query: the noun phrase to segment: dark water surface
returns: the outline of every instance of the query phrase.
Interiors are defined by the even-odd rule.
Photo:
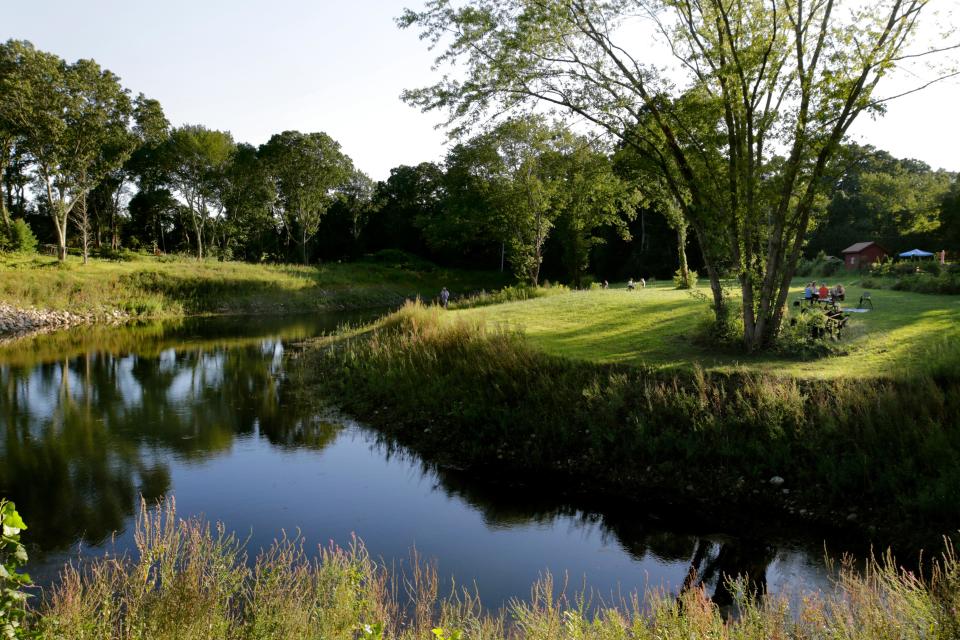
[[[25,346],[0,346],[0,495],[13,499],[30,527],[24,537],[32,546],[31,574],[42,584],[52,581],[63,562],[79,553],[96,554],[111,545],[127,549],[140,496],[175,495],[178,515],[203,514],[248,538],[251,555],[283,533],[300,531],[309,544],[349,544],[353,533],[363,539],[372,555],[390,563],[407,561],[412,548],[438,563],[440,575],[477,588],[487,605],[498,606],[509,598],[528,596],[531,584],[545,572],[568,577],[572,590],[586,585],[603,596],[658,586],[676,593],[693,564],[714,593],[720,574],[743,572],[764,577],[769,591],[793,591],[827,585],[822,541],[811,535],[785,539],[712,531],[681,516],[628,506],[570,504],[557,491],[486,486],[462,473],[437,470],[350,420],[302,414],[283,400],[283,351],[291,343],[361,318],[341,314],[315,317],[205,319],[118,329],[87,329],[41,337]]]

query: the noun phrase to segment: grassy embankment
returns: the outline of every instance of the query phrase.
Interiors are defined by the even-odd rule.
[[[372,308],[399,304],[406,298],[418,296],[434,297],[443,285],[456,293],[503,286],[503,274],[413,267],[405,268],[389,264],[366,262],[312,266],[284,265],[257,265],[233,262],[198,261],[188,258],[140,256],[130,261],[91,260],[86,266],[73,256],[60,265],[53,257],[0,257],[0,302],[21,308],[30,307],[102,316],[116,310],[138,317],[176,317],[186,315],[234,313],[283,313],[338,309]]]
[[[618,363],[662,369],[689,369],[694,363],[708,370],[733,371],[739,368],[781,376],[817,378],[894,376],[925,372],[950,363],[943,350],[960,341],[960,296],[920,294],[902,291],[871,291],[874,310],[851,315],[851,324],[839,346],[844,354],[810,361],[775,355],[749,356],[743,353],[720,353],[694,339],[700,327],[712,317],[707,304],[686,292],[661,284],[632,292],[621,289],[581,292],[459,312],[464,316],[521,330],[535,346],[548,353],[593,362]],[[856,307],[863,290],[856,281],[847,286],[846,307]],[[791,302],[802,295],[803,281],[796,280]],[[956,358],[956,373],[960,374],[960,357]]]
[[[791,604],[785,595],[752,600],[739,587],[739,615],[728,619],[696,588],[677,596],[659,589],[625,596],[620,602],[594,602],[569,594],[559,594],[548,575],[532,588],[530,600],[511,602],[503,612],[483,611],[474,592],[439,595],[436,568],[415,558],[400,575],[370,558],[360,541],[348,549],[322,548],[318,560],[309,559],[300,540],[280,540],[248,566],[243,546],[235,538],[196,519],[177,521],[171,505],[142,513],[136,531],[137,551],[132,557],[98,559],[81,571],[68,565],[61,580],[37,607],[30,624],[43,640],[65,639],[150,640],[243,638],[247,640],[318,639],[382,640],[386,639],[493,640],[606,640],[686,638],[757,640],[770,638],[871,640],[879,638],[955,639],[960,630],[960,562],[948,551],[923,579],[888,562],[869,564],[864,572],[843,568],[832,592],[809,594]]]
[[[896,292],[875,293],[876,310],[858,316],[845,344],[847,355],[806,362],[771,356],[750,358],[710,352],[690,340],[708,313],[706,304],[683,292],[658,287],[632,292],[620,290],[576,292],[450,313],[411,305],[373,325],[321,340],[304,354],[295,381],[312,397],[333,397],[351,412],[389,432],[435,461],[506,476],[563,476],[577,485],[631,495],[667,495],[682,500],[707,500],[721,510],[731,505],[762,506],[831,524],[853,522],[880,526],[899,537],[915,533],[927,542],[955,529],[960,519],[960,420],[960,347],[960,299]],[[781,487],[764,482],[774,475],[786,479]],[[860,291],[850,286],[848,298],[856,302]]]

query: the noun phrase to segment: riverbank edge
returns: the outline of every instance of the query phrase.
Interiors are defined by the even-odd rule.
[[[395,308],[407,300],[434,295],[445,285],[461,296],[502,286],[503,274],[449,269],[426,265],[422,272],[387,263],[363,261],[310,266],[296,265],[257,265],[244,263],[179,260],[156,261],[146,258],[121,264],[96,259],[85,265],[44,261],[4,262],[0,257],[0,339],[9,339],[81,325],[116,324],[133,321],[238,315],[268,315]]]
[[[297,355],[291,380],[301,398],[325,398],[423,456],[428,462],[509,483],[548,479],[574,493],[619,496],[656,495],[659,501],[694,508],[721,522],[781,520],[896,547],[938,548],[944,534],[955,535],[959,519],[950,497],[960,491],[960,475],[946,461],[960,453],[960,380],[924,378],[897,380],[806,380],[773,377],[747,372],[716,374],[699,371],[666,374],[631,366],[593,363],[549,355],[532,348],[521,335],[460,320],[444,322],[436,311],[412,304],[372,325],[306,343]]]
[[[30,308],[21,308],[0,302],[0,342],[27,338],[44,333],[66,329],[78,326],[95,324],[118,325],[128,322],[134,319],[129,314],[116,309],[97,314]]]
[[[135,314],[116,308],[108,307],[99,312],[89,312],[22,307],[0,302],[0,343],[26,340],[40,335],[82,326],[117,326],[145,320],[168,320],[193,317],[221,317],[243,315],[271,315],[282,313],[292,314],[335,311],[359,311],[373,309],[395,308],[412,298],[399,293],[391,295],[380,296],[375,300],[358,303],[340,299],[334,294],[318,304],[304,305],[274,305],[260,304],[254,299],[244,300],[241,306],[220,305],[218,311],[190,313],[185,311],[150,314]]]

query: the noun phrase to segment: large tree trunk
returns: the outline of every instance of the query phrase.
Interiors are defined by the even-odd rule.
[[[6,202],[4,198],[4,177],[9,163],[11,146],[5,143],[0,150],[0,221],[2,221],[3,228],[2,231],[9,232],[11,222]],[[8,185],[6,190],[8,198],[10,191]]]
[[[195,213],[191,216],[193,224],[196,249],[196,256],[198,260],[202,260],[204,256],[203,247],[202,227],[198,221],[198,217]]]
[[[88,264],[90,230],[89,215],[86,195],[81,195],[76,202],[74,209],[74,217],[81,234],[83,265]]]
[[[63,262],[66,258],[67,216],[65,213],[62,217],[53,212],[51,215],[54,223],[58,245],[58,261]]]
[[[681,276],[681,288],[691,288],[692,285],[690,279],[686,250],[687,230],[685,226],[681,225],[677,227],[679,269]]]
[[[115,251],[119,249],[119,239],[117,225],[117,220],[119,209],[119,203],[124,183],[122,177],[112,200],[109,221],[109,226],[111,249]]]
[[[719,272],[711,257],[705,247],[708,246],[704,241],[702,232],[698,225],[691,225],[701,250],[701,255],[707,272],[713,299],[713,307],[715,314],[715,321],[718,323],[727,321],[726,301],[724,294]]]
[[[10,223],[10,219],[7,206],[2,194],[0,192],[0,218],[2,218],[3,230],[5,232],[9,232],[11,221]]]

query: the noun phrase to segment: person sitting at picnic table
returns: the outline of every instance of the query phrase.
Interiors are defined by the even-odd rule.
[[[818,295],[819,299],[824,300],[828,298],[830,294],[828,289],[825,283],[821,283],[820,287],[818,291]]]
[[[808,301],[812,301],[814,294],[813,283],[808,283],[804,290],[804,299]]]
[[[836,300],[844,301],[845,297],[845,289],[843,285],[838,283],[832,290],[831,288],[830,295]]]

